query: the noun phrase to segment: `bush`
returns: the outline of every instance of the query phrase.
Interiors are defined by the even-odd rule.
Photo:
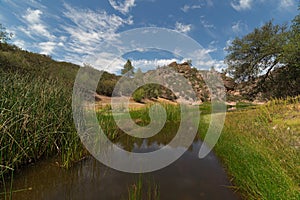
[[[138,102],[142,102],[143,97],[144,99],[145,92],[143,88],[141,88],[137,89],[133,94],[133,97],[134,101]]]

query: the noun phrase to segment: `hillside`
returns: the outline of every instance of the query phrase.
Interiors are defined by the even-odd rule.
[[[9,72],[17,72],[23,74],[30,74],[34,76],[38,76],[42,78],[49,79],[56,79],[62,83],[68,86],[72,86],[79,66],[71,63],[63,62],[59,62],[54,60],[48,56],[30,52],[26,51],[14,46],[7,44],[0,44],[0,58],[1,70]]]
[[[34,78],[38,77],[41,79],[58,81],[62,86],[66,86],[70,90],[72,90],[75,78],[80,66],[72,63],[66,62],[61,62],[53,60],[50,56],[29,52],[21,49],[16,46],[4,43],[0,43],[0,68],[3,72],[14,73],[18,73],[31,76]],[[99,94],[107,95],[111,95],[112,87],[118,79],[118,76],[107,72],[104,72],[100,81],[97,90]],[[94,72],[95,68],[90,71]]]
[[[73,86],[75,78],[80,66],[72,63],[55,61],[50,56],[29,52],[12,45],[1,43],[0,48],[0,69],[6,72],[15,72],[41,78],[47,80],[56,80],[71,90]],[[209,101],[211,100],[211,95],[207,86],[202,76],[208,76],[210,72],[208,71],[200,71],[192,67],[187,62],[179,64],[175,62],[159,68],[161,70],[168,67],[175,69],[175,71],[184,76],[192,87],[196,94],[198,103]],[[267,96],[272,96],[266,90],[265,95],[261,93],[256,94],[253,92],[256,87],[256,82],[251,83],[236,84],[233,79],[222,73],[214,72],[219,74],[223,81],[226,91],[227,100],[230,101],[263,99]],[[173,94],[168,89],[158,86],[151,85],[143,88],[146,92],[142,98],[147,99],[154,97],[155,98],[164,98],[170,100],[186,99],[185,94]],[[100,95],[111,96],[114,89],[115,85],[121,77],[104,71],[98,85],[96,92]],[[96,74],[100,72],[89,66],[84,66],[89,68],[89,74]],[[155,72],[155,70],[150,70],[144,74],[145,78]],[[166,73],[164,78],[168,78]],[[156,95],[153,95],[153,91],[155,91]]]

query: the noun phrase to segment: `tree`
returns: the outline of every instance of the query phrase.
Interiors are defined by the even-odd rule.
[[[283,49],[284,51],[284,58],[283,62],[285,62],[294,67],[300,68],[300,14],[299,14],[293,19],[291,29],[288,36],[289,42],[285,45]],[[299,9],[300,11],[300,6]]]
[[[5,43],[9,40],[11,39],[12,35],[12,34],[7,32],[5,28],[5,27],[2,26],[2,24],[0,24],[0,43]]]
[[[192,60],[190,59],[189,58],[186,62],[190,65],[188,66],[194,66],[192,64]]]
[[[266,95],[265,97],[279,97],[292,96],[300,94],[300,76],[299,59],[300,55],[299,44],[300,38],[299,33],[300,27],[299,23],[300,19],[299,14],[293,21],[292,25],[289,29],[287,25],[274,25],[271,20],[260,28],[257,28],[252,32],[241,38],[236,38],[227,49],[228,53],[226,60],[228,67],[227,72],[238,82],[248,82],[255,85],[253,93],[262,92]]]
[[[228,70],[229,74],[233,75],[234,79],[240,82],[243,81],[250,81],[255,79],[265,71],[265,75],[263,81],[268,77],[270,73],[274,68],[279,66],[280,62],[283,52],[283,47],[286,43],[287,31],[287,26],[273,25],[272,20],[264,25],[260,28],[256,28],[252,33],[250,33],[242,38],[238,38],[234,39],[231,45],[227,49],[228,54],[226,58],[226,62],[228,65]]]
[[[121,74],[126,76],[129,77],[133,76],[134,72],[134,67],[132,65],[131,61],[128,59],[126,63],[121,71]]]

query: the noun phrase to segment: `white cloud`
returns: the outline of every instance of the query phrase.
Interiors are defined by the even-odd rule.
[[[191,31],[192,27],[192,25],[190,24],[186,24],[186,25],[182,23],[178,22],[176,22],[175,26],[175,30],[181,32],[181,33],[185,33],[185,34]]]
[[[18,39],[16,40],[15,41],[14,39],[13,44],[22,49],[26,49],[27,47],[25,41]]]
[[[248,25],[240,21],[237,22],[232,25],[232,30],[235,34],[239,34],[244,32],[248,30]]]
[[[231,6],[236,10],[238,11],[247,10],[251,9],[252,5],[252,0],[235,0],[231,2]]]
[[[207,29],[215,29],[216,27],[212,24],[211,24],[206,20],[205,19],[204,15],[203,17],[202,15],[200,21],[203,27]]]
[[[26,15],[23,16],[28,22],[32,24],[41,23],[40,16],[42,15],[42,11],[38,10],[31,10],[30,8],[28,9],[27,10]]]
[[[227,48],[232,45],[233,39],[229,39],[226,41],[226,45],[223,50],[226,51]]]
[[[76,64],[88,63],[98,69],[106,70],[112,72],[116,72],[124,65],[125,61],[121,59],[116,59],[115,53],[107,52],[103,53],[106,43],[114,44],[116,52],[119,47],[118,44],[118,29],[125,25],[129,25],[133,23],[131,16],[125,19],[114,14],[110,15],[106,12],[101,10],[95,11],[88,9],[75,8],[65,3],[66,10],[63,13],[66,18],[72,22],[72,24],[66,24],[62,26],[66,32],[66,36],[59,39],[65,43],[65,50],[68,52],[65,58],[69,61],[78,63]],[[106,69],[106,67],[114,60],[114,65]]]
[[[194,67],[201,70],[207,70],[211,68],[213,65],[216,69],[220,69],[225,68],[225,64],[221,61],[213,59],[210,57],[210,53],[215,52],[218,50],[215,46],[214,48],[213,46],[214,43],[207,48],[200,49],[190,54],[191,58],[187,58],[190,59],[191,59]]]
[[[285,8],[283,9],[294,7],[296,2],[293,0],[281,0],[279,6],[281,8]]]
[[[69,52],[67,59],[70,61],[74,60],[78,60],[77,57],[80,56],[81,58],[81,63],[89,63],[95,67],[101,65],[106,66],[107,61],[111,61],[113,59],[112,55],[99,55],[102,59],[97,59],[92,56],[94,55],[98,55],[99,51],[102,51],[99,48],[104,41],[109,42],[116,41],[118,34],[117,32],[119,28],[126,24],[133,24],[131,17],[124,19],[116,15],[110,15],[103,11],[95,11],[88,9],[81,9],[75,8],[67,4],[65,4],[66,11],[62,14],[73,23],[64,25],[63,28],[66,32],[69,38],[61,38],[63,42],[66,42],[65,49]]]
[[[38,46],[41,50],[40,53],[42,54],[49,55],[53,53],[55,48],[58,44],[54,42],[49,41],[47,42],[40,42],[38,45]]]
[[[33,37],[33,35],[45,37],[45,38],[50,40],[55,38],[55,36],[51,34],[48,30],[48,28],[45,24],[41,19],[41,17],[43,13],[42,11],[37,9],[35,10],[28,8],[26,11],[25,15],[22,16],[22,17],[25,21],[25,25],[26,23],[27,27],[19,27],[18,29],[25,33],[26,34],[31,37]]]
[[[79,45],[75,45],[79,47],[90,45],[95,46],[97,45],[94,45],[104,40],[109,41],[114,40],[117,35],[116,33],[118,29],[122,26],[126,24],[133,24],[132,18],[124,19],[116,15],[110,15],[103,11],[93,11],[89,9],[77,9],[65,4],[66,12],[64,12],[65,17],[72,21],[76,25],[67,25],[63,26],[63,27],[74,41]]]
[[[181,9],[182,11],[186,13],[190,10],[195,9],[199,9],[203,7],[200,5],[195,5],[189,6],[191,5],[184,5]]]
[[[94,55],[88,55],[83,58],[82,62],[92,64],[92,66],[99,70],[104,70],[109,72],[114,73],[120,72],[126,62],[126,60],[122,58],[116,56],[115,54],[106,52],[102,52]]]
[[[114,9],[122,13],[123,14],[127,14],[130,10],[131,8],[135,6],[135,0],[123,0],[123,3],[122,0],[109,0],[109,2]]]
[[[181,63],[185,61],[181,60],[179,60],[174,58],[172,59],[158,59],[148,60],[144,59],[136,60],[132,60],[132,64],[137,68],[141,68],[144,71],[151,69],[155,69],[155,67],[160,66],[164,66],[169,64],[173,62]]]

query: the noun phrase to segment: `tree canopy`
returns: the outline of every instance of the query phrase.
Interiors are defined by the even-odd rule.
[[[123,75],[127,75],[125,76],[129,77],[133,76],[134,72],[134,67],[132,65],[131,61],[128,59],[126,63],[121,71],[122,76]]]
[[[238,82],[256,82],[258,86],[254,89],[256,93],[261,91],[265,92],[268,91],[272,97],[278,97],[290,95],[298,95],[300,92],[299,85],[300,69],[299,65],[300,49],[300,15],[297,15],[293,21],[291,26],[283,25],[274,25],[272,21],[266,23],[259,28],[255,28],[254,31],[240,38],[235,38],[227,49],[228,54],[225,61],[228,65],[227,72]],[[272,93],[269,92],[272,88]]]

